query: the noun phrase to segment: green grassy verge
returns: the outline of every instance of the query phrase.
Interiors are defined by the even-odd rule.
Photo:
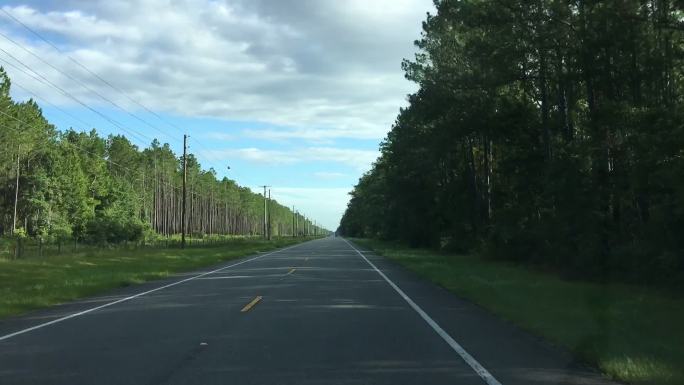
[[[70,256],[13,260],[0,260],[0,318],[24,313],[31,310],[65,302],[97,294],[116,287],[120,287],[166,277],[174,273],[191,270],[262,251],[266,251],[300,242],[306,239],[283,238],[270,241],[246,238],[232,240],[220,246],[175,249],[106,250]]]
[[[372,240],[354,240],[359,244],[365,246],[471,301],[480,304],[499,316],[574,352],[581,358],[597,366],[610,377],[635,384],[684,385],[684,298],[679,294],[664,292],[652,288],[619,284],[601,284],[563,280],[554,275],[507,263],[485,260],[472,256],[448,255],[426,250],[412,249],[394,244]]]

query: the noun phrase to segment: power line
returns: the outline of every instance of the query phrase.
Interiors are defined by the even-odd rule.
[[[98,111],[88,105],[67,91],[52,82],[44,76],[33,69],[4,49],[0,48],[0,51],[7,55],[36,75],[49,85],[59,91],[64,95],[69,98],[106,120],[116,127],[128,133],[142,142],[146,142],[145,138],[151,141],[152,139],[143,134],[135,132],[134,130],[125,128],[122,124]]]
[[[163,118],[143,104],[130,96],[124,91],[118,87],[115,86],[95,72],[90,69],[79,61],[63,51],[49,40],[4,9],[0,9],[5,14],[10,18],[22,26],[30,32],[49,45],[58,52],[66,57],[75,64],[114,90],[120,93],[132,102],[144,109],[146,111],[154,116],[161,121],[174,128],[182,134],[183,134],[183,130],[179,127]]]
[[[77,98],[67,91],[52,82],[44,76],[33,69],[4,49],[0,48],[0,51],[4,53],[34,74],[27,73],[27,71],[5,60],[2,60],[6,63],[17,69],[23,73],[44,84],[53,87],[69,98],[108,121],[116,127],[128,133],[133,137],[144,143],[148,140],[152,141],[152,139],[143,134],[138,133],[128,129],[114,119],[110,118],[89,106]]]
[[[197,152],[193,154],[197,157],[196,158],[204,160],[209,168],[213,168],[212,165],[215,166],[222,165],[220,161],[217,160],[215,161],[210,160],[208,156],[201,155],[201,152]],[[195,139],[192,137],[190,137],[191,140],[202,148],[207,151],[211,151],[210,149],[205,146],[199,141]],[[239,177],[241,173],[235,169],[231,167],[231,172],[237,177]],[[190,149],[193,146],[189,145]],[[227,173],[225,177],[228,177]]]
[[[35,53],[1,32],[0,35],[1,36],[23,50],[61,74],[80,85],[82,87],[130,116],[158,131],[167,137],[172,138],[162,130],[154,126],[145,120],[130,112],[118,104],[87,85],[82,81],[61,70]]]
[[[68,116],[75,121],[79,122],[87,127],[92,125],[84,121],[72,114],[51,102],[46,98],[33,90],[29,89],[28,87],[24,86],[13,78],[12,82],[12,86],[16,86],[23,90],[33,98],[37,100],[41,100],[45,103],[49,105],[53,108],[59,111]],[[13,64],[1,58],[0,60],[8,64],[13,66]],[[82,127],[77,127],[82,131],[87,131]],[[14,67],[20,70],[20,68]]]
[[[82,126],[75,126],[81,130],[79,131],[86,132],[86,127],[91,126],[87,123],[86,123],[79,118],[58,106],[50,102],[43,97],[41,97],[33,91],[29,89],[14,81],[12,85],[20,88],[29,94],[33,99],[37,100],[41,100],[55,109],[74,120],[84,125]]]

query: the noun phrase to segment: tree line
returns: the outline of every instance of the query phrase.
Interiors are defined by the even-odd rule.
[[[115,243],[180,234],[181,228],[183,158],[174,154],[169,145],[155,140],[148,147],[141,150],[122,135],[99,136],[94,129],[89,132],[78,132],[71,129],[61,132],[48,122],[36,101],[15,102],[10,95],[11,82],[4,70],[0,67],[0,186],[0,235],[8,235],[36,237],[46,241],[71,239],[89,243]],[[264,197],[228,178],[218,179],[214,169],[204,170],[195,155],[187,154],[187,231],[192,236],[199,237],[212,234],[245,235],[264,235]],[[310,220],[273,200],[268,200],[267,231],[274,236],[308,235],[325,231]]]
[[[684,271],[684,106],[682,98],[684,74],[684,11],[680,0],[610,0],[606,1],[566,0],[436,0],[437,13],[427,15],[414,59],[402,62],[406,77],[420,86],[401,111],[381,147],[381,157],[359,181],[339,227],[343,234],[406,241],[413,245],[447,248],[462,252],[476,250],[487,256],[548,266],[584,276],[605,277],[610,273],[636,279]]]

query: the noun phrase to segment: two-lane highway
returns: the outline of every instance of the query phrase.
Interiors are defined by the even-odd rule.
[[[341,238],[327,238],[225,264],[212,270],[188,274],[169,280],[121,290],[106,296],[47,310],[0,323],[0,384],[479,384],[608,384],[597,373],[575,362],[571,356],[502,321],[482,309],[456,297],[372,253],[361,251]]]

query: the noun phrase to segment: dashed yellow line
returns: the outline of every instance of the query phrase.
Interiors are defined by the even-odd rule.
[[[241,312],[246,312],[248,311],[259,302],[262,298],[262,296],[257,296],[249,303],[242,308]]]
[[[291,270],[287,273],[284,275],[289,275],[295,272],[296,270],[295,268],[291,268]]]

